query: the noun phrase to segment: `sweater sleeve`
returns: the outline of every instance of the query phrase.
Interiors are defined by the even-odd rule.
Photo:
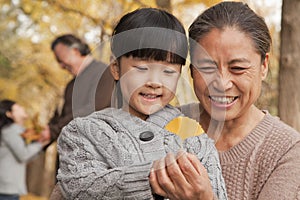
[[[142,162],[138,164],[134,164],[126,163],[126,156],[130,156],[130,152],[126,152],[121,143],[117,141],[120,136],[114,134],[112,128],[105,122],[98,120],[96,125],[92,122],[77,118],[65,127],[63,129],[58,141],[58,149],[60,162],[60,166],[57,178],[61,187],[62,192],[67,199],[152,199],[151,188],[148,179],[152,162]]]
[[[192,137],[185,140],[185,144],[183,145],[187,148],[187,152],[195,154],[198,157],[200,161],[207,170],[211,183],[213,191],[215,195],[214,199],[225,200],[227,199],[227,195],[224,178],[223,180],[221,167],[217,150],[216,149],[213,140],[209,138],[206,134],[202,134],[202,135],[196,137]]]
[[[259,195],[258,200],[270,199],[274,200],[291,199],[300,199],[300,146],[300,142],[297,142],[280,160],[276,168],[272,172]]]
[[[40,143],[36,142],[27,145],[24,140],[21,136],[20,134],[23,132],[23,128],[20,127],[16,125],[11,125],[11,126],[5,129],[4,130],[3,128],[2,139],[19,162],[26,162],[32,158],[34,156],[42,149],[42,145]]]

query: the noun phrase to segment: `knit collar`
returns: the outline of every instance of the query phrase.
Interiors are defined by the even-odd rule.
[[[176,108],[172,107],[171,105],[167,105],[167,106],[155,113],[149,116],[147,120],[146,121],[157,125],[161,127],[165,127],[167,124],[169,122],[176,117],[182,115],[180,111]]]
[[[226,151],[222,152],[219,152],[220,160],[222,164],[227,163],[231,163],[247,155],[257,146],[263,141],[265,137],[271,133],[271,129],[273,125],[274,121],[274,117],[270,115],[268,111],[264,111],[265,115],[264,117],[254,129],[238,144],[234,146],[230,149]]]
[[[180,111],[169,104],[162,109],[155,113],[154,113],[148,117],[146,121],[143,120],[137,117],[132,115],[126,111],[124,111],[121,109],[111,108],[105,109],[97,113],[102,114],[103,117],[100,115],[97,116],[100,118],[105,118],[109,116],[113,119],[113,123],[117,122],[116,121],[120,124],[122,128],[126,129],[137,137],[141,132],[149,131],[153,131],[157,132],[158,129],[163,129],[169,121],[170,121],[174,118],[179,116],[182,115]]]

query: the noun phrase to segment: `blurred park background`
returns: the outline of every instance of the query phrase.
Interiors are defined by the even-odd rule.
[[[60,69],[50,49],[50,44],[56,36],[67,33],[73,33],[86,41],[93,50],[94,57],[108,64],[109,60],[109,40],[113,27],[122,15],[137,8],[144,7],[158,7],[168,10],[181,20],[187,29],[193,20],[206,8],[220,2],[220,0],[0,0],[0,99],[8,98],[17,101],[26,107],[31,117],[38,115],[40,124],[46,125],[56,107],[62,105],[62,97],[65,86],[71,77],[67,72]],[[287,78],[278,76],[284,64],[292,65],[295,55],[284,57],[280,51],[291,55],[290,51],[297,49],[291,47],[284,50],[281,41],[283,27],[281,21],[283,12],[281,0],[244,0],[247,4],[259,14],[264,17],[271,31],[273,42],[270,64],[270,74],[264,86],[261,97],[257,103],[260,108],[267,109],[274,115],[284,115],[280,108],[284,107],[287,113],[296,117],[295,112],[299,112],[300,107],[293,107],[294,114],[286,108],[294,106],[291,100],[297,101],[296,91],[298,87],[294,84],[285,85]],[[54,143],[44,152],[28,164],[28,185],[30,193],[47,199],[54,184],[55,155],[56,147]],[[191,89],[186,90],[184,84],[190,80],[187,66],[183,72],[183,80],[178,87],[178,97],[174,104],[182,104],[196,101]],[[292,28],[299,21],[288,15],[294,10],[298,8],[298,14],[300,10],[299,0],[282,0],[292,7],[287,15],[293,23],[289,25],[288,34],[293,30],[296,34],[297,30]],[[293,41],[283,43],[291,46],[298,44],[292,36],[283,36]],[[291,96],[283,93],[287,88],[294,91]],[[295,71],[290,70],[294,68],[289,66],[290,74],[297,77]],[[284,95],[289,102],[281,101],[280,95]],[[35,199],[32,195],[23,199]],[[295,126],[292,121],[290,125]]]

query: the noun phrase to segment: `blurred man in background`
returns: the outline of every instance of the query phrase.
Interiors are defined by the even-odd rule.
[[[85,116],[95,111],[111,106],[111,98],[113,89],[114,81],[107,66],[103,63],[95,60],[92,56],[89,46],[80,39],[71,34],[67,34],[57,37],[52,43],[51,48],[58,62],[62,68],[68,70],[75,77],[67,84],[64,95],[64,104],[61,110],[57,109],[49,124],[51,138],[53,141],[57,139],[60,133],[61,129],[75,117]]]
[[[111,106],[111,98],[114,86],[114,80],[110,72],[109,67],[103,63],[95,60],[92,56],[89,46],[80,39],[75,36],[70,34],[66,34],[58,37],[52,42],[51,48],[55,56],[57,61],[62,68],[68,70],[74,77],[66,86],[64,94],[64,103],[62,109],[57,108],[49,123],[48,131],[52,142],[56,141],[63,127],[76,117],[80,117],[85,116],[95,111],[103,109]],[[56,174],[58,167],[58,159],[56,162]]]

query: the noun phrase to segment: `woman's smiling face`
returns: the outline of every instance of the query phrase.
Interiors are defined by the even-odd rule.
[[[254,47],[253,41],[245,34],[237,29],[230,27],[221,30],[217,29],[213,29],[198,41],[198,45],[192,53],[192,70],[195,92],[202,105],[211,117],[217,120],[232,120],[245,114],[258,98],[260,94],[262,81],[266,77],[268,69],[268,54],[263,62],[261,56]]]

